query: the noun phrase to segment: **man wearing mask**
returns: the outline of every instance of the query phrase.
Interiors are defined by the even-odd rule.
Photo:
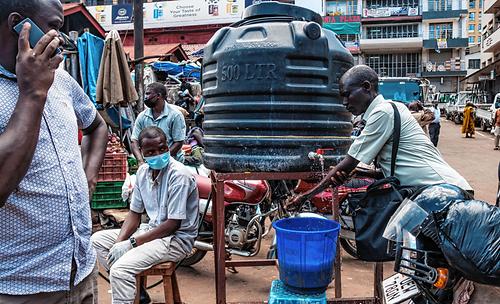
[[[163,84],[157,82],[149,85],[146,89],[144,103],[148,108],[139,114],[135,122],[131,138],[132,142],[132,151],[140,166],[145,163],[144,159],[141,154],[138,143],[138,138],[141,131],[150,126],[155,126],[161,128],[166,135],[168,147],[173,158],[182,163],[184,160],[184,155],[181,148],[186,135],[186,126],[183,114],[173,105],[166,103],[167,90]]]
[[[129,213],[121,229],[105,230],[95,233],[92,237],[92,241],[97,253],[98,260],[105,269],[109,271],[112,294],[112,304],[118,304],[133,303],[135,295],[135,275],[159,263],[167,261],[178,262],[191,252],[197,234],[198,212],[198,192],[195,179],[185,166],[171,158],[167,144],[165,133],[157,127],[147,127],[139,134],[138,143],[146,163],[138,169],[136,185],[134,189]],[[141,224],[141,215],[145,210],[150,220],[148,224]]]

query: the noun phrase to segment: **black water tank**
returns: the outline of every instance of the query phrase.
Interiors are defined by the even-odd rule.
[[[320,15],[310,10],[296,6],[274,2],[265,2],[247,8],[242,21],[221,29],[213,36],[204,49],[202,87],[206,101],[204,126],[206,151],[204,161],[206,167],[222,172],[240,172],[255,171],[266,172],[279,171],[283,172],[319,170],[320,166],[308,158],[309,153],[323,148],[325,152],[325,166],[337,164],[345,155],[350,145],[351,115],[345,108],[339,95],[339,79],[353,64],[353,58],[334,33],[321,27],[322,19]]]

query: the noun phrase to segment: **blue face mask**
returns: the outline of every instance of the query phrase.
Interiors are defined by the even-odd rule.
[[[148,163],[149,167],[156,170],[160,170],[168,166],[168,165],[170,161],[170,152],[168,151],[164,153],[159,155],[154,156],[144,157],[145,161]]]

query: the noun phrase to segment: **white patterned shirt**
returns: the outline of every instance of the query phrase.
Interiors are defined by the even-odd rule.
[[[32,162],[25,176],[0,210],[0,294],[16,295],[69,290],[72,259],[76,264],[77,270],[75,280],[75,286],[90,274],[95,265],[96,255],[90,241],[92,227],[91,222],[87,180],[83,168],[81,154],[78,142],[78,129],[88,128],[96,117],[96,109],[75,80],[66,71],[56,70],[55,79],[48,93],[41,123],[39,138]],[[0,134],[4,133],[18,100],[19,91],[15,76],[0,66],[0,125]]]

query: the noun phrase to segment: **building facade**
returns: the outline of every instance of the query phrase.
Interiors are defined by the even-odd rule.
[[[459,90],[459,83],[467,74],[469,64],[465,50],[473,40],[476,43],[482,39],[476,32],[481,24],[480,18],[481,12],[477,10],[482,4],[481,0],[296,0],[287,2],[308,7],[324,14],[323,26],[336,32],[354,56],[356,64],[366,64],[373,68],[381,77],[426,77],[443,92],[455,92]],[[144,12],[145,44],[181,43],[186,44],[205,44],[219,28],[240,19],[245,8],[255,0],[228,0],[212,1],[198,0],[154,1],[145,1]],[[131,0],[86,0],[91,12],[106,30],[117,29],[121,33],[126,45],[133,45]],[[469,28],[474,30],[469,39]],[[477,64],[477,59],[471,65]]]
[[[468,0],[468,16],[467,27],[469,43],[470,46],[480,44],[481,42],[481,24],[482,10],[483,0]]]
[[[422,37],[422,15],[419,0],[363,0],[362,21],[362,31],[360,43],[361,51],[363,55],[363,63],[371,67],[382,77],[418,77],[421,69],[422,46],[423,42]]]
[[[489,101],[492,102],[494,96],[500,92],[500,77],[498,76],[500,72],[500,0],[485,0],[483,4],[481,23],[482,27],[481,36],[480,66],[479,70],[469,75],[464,81],[463,86],[471,87],[478,92],[486,95]]]

